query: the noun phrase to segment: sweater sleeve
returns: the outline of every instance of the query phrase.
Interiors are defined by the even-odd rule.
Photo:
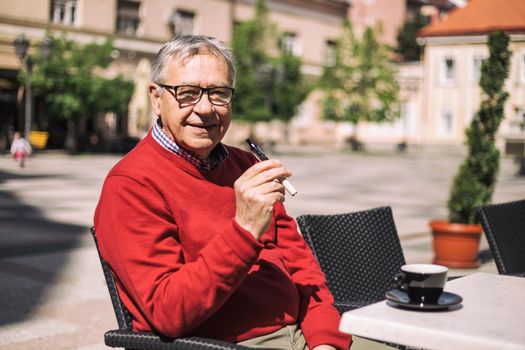
[[[126,176],[109,176],[104,185],[100,200],[95,213],[95,223],[101,254],[109,264],[130,301],[130,306],[135,312],[134,316],[142,317],[150,327],[169,337],[179,337],[189,332],[219,309],[241,283],[259,255],[262,245],[233,222],[203,248],[195,261],[185,263],[183,250],[177,239],[178,228],[161,195],[145,183],[141,183]]]
[[[339,332],[340,315],[333,305],[334,299],[327,287],[325,276],[313,254],[301,235],[297,231],[295,220],[287,215],[282,204],[277,204],[276,209],[276,217],[278,229],[278,246],[282,250],[286,265],[289,270],[301,296],[301,308],[299,316],[301,327],[310,349],[323,344],[331,345],[339,349],[346,349],[350,347],[351,339],[350,335]]]

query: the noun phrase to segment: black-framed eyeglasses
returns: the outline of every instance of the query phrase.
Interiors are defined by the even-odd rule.
[[[225,86],[216,86],[207,88],[203,88],[199,86],[189,85],[168,85],[156,82],[156,84],[164,88],[168,89],[179,103],[186,104],[197,104],[201,99],[203,94],[207,93],[210,103],[218,106],[222,106],[230,104],[232,100],[234,92],[233,88]]]

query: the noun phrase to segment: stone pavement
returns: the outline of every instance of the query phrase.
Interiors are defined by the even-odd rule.
[[[37,154],[28,160],[26,168],[21,169],[6,155],[0,155],[0,349],[81,349],[86,350],[105,349],[103,342],[103,331],[117,327],[96,252],[89,231],[104,176],[120,156],[104,155],[69,156],[55,151]],[[445,203],[451,178],[462,158],[458,152],[444,154],[433,151],[413,152],[402,155],[387,151],[379,151],[361,154],[351,154],[310,147],[301,149],[279,148],[273,156],[282,160],[293,172],[292,182],[299,192],[297,196],[287,199],[286,205],[291,215],[347,212],[391,205],[407,262],[431,262],[432,256],[428,220],[446,216]],[[503,159],[494,202],[525,198],[525,177],[515,177],[517,166],[509,159]],[[486,263],[479,269],[496,273],[494,263]],[[454,271],[450,274],[472,273],[477,270]]]

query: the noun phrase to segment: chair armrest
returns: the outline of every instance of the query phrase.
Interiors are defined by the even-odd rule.
[[[525,277],[525,272],[517,272],[515,273],[503,273],[500,275],[508,276],[521,277]]]
[[[121,347],[129,349],[154,350],[169,350],[173,349],[190,350],[219,350],[223,349],[234,350],[249,350],[249,348],[235,344],[213,339],[194,337],[171,339],[163,338],[151,332],[136,332],[125,330],[112,330],[105,333],[104,338],[106,345],[112,347]]]
[[[356,300],[354,301],[338,301],[333,304],[339,312],[341,314],[344,312],[359,308],[368,305],[372,304],[381,300],[375,300],[360,301]]]

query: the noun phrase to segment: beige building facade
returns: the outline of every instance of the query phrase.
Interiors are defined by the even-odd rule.
[[[162,43],[176,35],[189,33],[215,36],[226,42],[231,41],[235,24],[251,19],[254,14],[255,0],[32,0],[21,2],[0,0],[0,103],[3,112],[0,123],[0,134],[7,136],[13,131],[23,129],[23,87],[19,86],[15,76],[21,64],[14,53],[12,42],[23,32],[34,45],[42,39],[47,31],[62,33],[79,42],[103,41],[109,36],[113,37],[116,49],[114,53],[115,60],[107,74],[112,75],[120,73],[134,80],[136,87],[126,116],[107,114],[96,123],[106,137],[115,139],[124,136],[142,137],[155,118],[150,109],[147,88],[151,63]],[[479,59],[488,55],[482,37],[461,40],[439,37],[426,40],[424,61],[397,64],[398,78],[401,88],[400,120],[387,124],[360,124],[358,134],[366,143],[387,144],[406,142],[412,144],[461,144],[465,127],[479,104],[479,91],[476,80]],[[284,35],[283,46],[303,59],[303,72],[310,77],[318,76],[329,59],[345,18],[350,18],[358,34],[367,25],[383,24],[383,42],[394,45],[396,32],[413,10],[431,2],[414,0],[267,0],[270,19]],[[320,116],[320,91],[314,91],[300,107],[289,128],[289,141],[295,144],[321,143],[342,146],[352,132],[351,125],[323,121]],[[514,62],[508,86],[513,93],[507,107],[513,117],[504,123],[501,134],[519,135],[523,124],[524,104],[523,85],[525,70],[520,36],[513,36]],[[258,124],[257,129],[261,139],[279,141],[283,139],[283,125],[277,122]],[[225,142],[236,143],[247,135],[247,126],[234,122]],[[451,74],[445,71],[452,57],[454,61],[454,79],[445,82],[443,75]],[[33,119],[38,119],[37,107]],[[89,124],[84,132],[90,133]]]
[[[424,67],[423,68],[425,79],[423,90],[424,100],[422,107],[422,136],[431,143],[453,143],[463,140],[465,128],[469,125],[473,115],[477,112],[481,98],[481,91],[479,83],[481,60],[488,57],[487,39],[486,35],[475,36],[431,37],[426,39]],[[500,143],[516,139],[525,139],[525,35],[511,35],[511,41],[510,48],[512,52],[511,67],[504,89],[510,94],[505,106],[505,118],[500,127]]]
[[[106,134],[110,137],[127,134],[138,137],[142,136],[154,118],[149,107],[146,91],[151,63],[162,43],[179,34],[195,34],[212,35],[226,42],[231,42],[234,25],[252,18],[254,11],[255,0],[47,0],[11,1],[0,0],[0,90],[2,109],[8,111],[2,115],[1,132],[5,135],[17,129],[23,129],[22,105],[23,89],[16,80],[17,71],[21,64],[14,53],[13,40],[23,32],[33,45],[30,54],[34,49],[34,45],[43,39],[47,30],[56,33],[63,33],[68,37],[81,43],[102,42],[109,36],[113,37],[115,46],[114,56],[115,60],[107,74],[111,75],[120,73],[136,81],[136,87],[127,116],[105,115],[102,119]],[[319,75],[348,12],[349,2],[342,0],[267,0],[270,18],[285,35],[285,44],[289,50],[302,58],[304,74]]]
[[[487,42],[489,33],[498,30],[506,31],[510,38],[509,48],[512,54],[509,73],[504,88],[510,95],[505,104],[504,118],[498,131],[498,141],[500,148],[507,153],[525,156],[525,2],[521,0],[470,0],[465,7],[452,12],[445,20],[431,24],[421,30],[419,40],[424,46],[423,73],[424,77],[421,133],[429,143],[459,143],[464,140],[464,132],[478,109],[482,96],[482,92],[479,85],[481,61],[489,56]]]
[[[401,86],[401,119],[391,124],[375,125],[360,125],[360,135],[365,142],[388,143],[397,140],[406,140],[409,144],[428,145],[462,145],[465,139],[465,131],[479,107],[482,92],[479,86],[481,63],[489,54],[487,45],[488,33],[495,30],[505,30],[510,36],[510,49],[512,53],[509,75],[504,88],[510,94],[505,106],[505,116],[499,128],[497,142],[501,150],[508,154],[525,155],[525,16],[525,3],[521,0],[470,0],[465,7],[454,10],[448,15],[424,28],[420,34],[419,43],[424,46],[421,63],[408,63],[398,65],[398,80]]]
[[[395,47],[397,46],[397,35],[399,30],[407,20],[413,18],[417,12],[436,20],[441,16],[445,16],[448,11],[462,5],[465,0],[352,0],[349,12],[349,19],[359,35],[367,27],[381,26],[380,42]]]
[[[367,26],[374,27],[379,25],[382,29],[381,38],[383,43],[396,47],[396,37],[399,29],[405,21],[407,16],[407,0],[353,0],[349,15],[349,19],[358,33],[362,32]]]

